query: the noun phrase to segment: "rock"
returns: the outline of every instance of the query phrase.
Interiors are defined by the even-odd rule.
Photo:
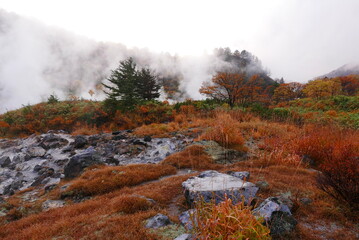
[[[199,141],[194,144],[205,146],[204,147],[206,152],[212,157],[214,162],[220,164],[224,164],[236,162],[241,161],[247,159],[247,155],[245,152],[241,152],[231,149],[227,149],[219,145],[217,142],[213,141]]]
[[[74,141],[73,144],[73,145],[75,149],[79,149],[85,147],[86,144],[87,146],[88,142],[86,138],[87,137],[85,137],[81,135],[77,136],[76,136]]]
[[[3,194],[6,195],[12,195],[14,194],[16,190],[20,189],[23,185],[22,181],[21,179],[17,179],[15,180],[9,185],[4,188]]]
[[[147,143],[142,141],[138,139],[136,139],[131,143],[134,145],[148,146]]]
[[[303,155],[301,159],[302,162],[309,165],[311,167],[315,166],[315,162],[311,157],[307,155]]]
[[[240,178],[242,180],[249,180],[250,174],[250,173],[246,171],[240,172],[236,172],[230,171],[226,173],[228,174],[235,177]]]
[[[51,191],[57,187],[57,184],[52,184],[50,185],[46,185],[44,189],[46,193]]]
[[[46,154],[46,150],[44,148],[40,147],[31,147],[27,149],[27,154],[28,152],[29,156],[33,158],[38,157],[42,157]]]
[[[42,209],[45,210],[45,211],[50,209],[63,207],[65,205],[65,201],[59,200],[46,200],[42,205]]]
[[[71,152],[74,150],[74,146],[73,145],[69,145],[67,146],[62,149],[62,153],[66,153]]]
[[[270,233],[272,236],[276,236],[281,235],[279,236],[285,235],[289,233],[294,230],[294,229],[297,224],[297,222],[292,215],[286,212],[278,211],[274,212],[273,213],[270,222]]]
[[[255,183],[258,188],[262,190],[265,190],[269,188],[269,185],[267,181],[258,181]]]
[[[0,204],[2,204],[6,203],[4,199],[0,196]]]
[[[300,201],[302,204],[307,205],[311,204],[313,201],[309,198],[301,198]]]
[[[194,239],[193,235],[189,234],[183,234],[179,236],[174,239],[175,240],[193,240]]]
[[[166,226],[172,224],[172,223],[168,217],[162,214],[158,214],[153,217],[147,220],[146,228],[157,228]]]
[[[112,140],[116,140],[116,141],[125,139],[129,138],[127,136],[123,134],[118,134],[120,135],[114,135],[116,136],[112,137]]]
[[[143,140],[146,142],[151,142],[152,140],[151,136],[145,136]]]
[[[258,190],[258,188],[252,183],[244,181],[236,177],[226,174],[219,173],[219,172],[210,170],[203,172],[196,177],[192,177],[182,183],[182,185],[185,191],[185,196],[188,203],[193,206],[194,202],[198,200],[202,200],[206,202],[210,202],[214,200],[217,203],[221,202],[226,196],[231,199],[234,204],[243,200],[245,204],[248,204],[255,196]]]
[[[0,167],[8,167],[11,163],[11,161],[9,157],[8,156],[4,156],[0,158]]]
[[[66,178],[73,178],[79,176],[86,167],[97,164],[103,164],[101,163],[99,154],[91,147],[90,148],[85,150],[84,152],[77,154],[71,158],[64,168],[65,179]]]
[[[65,139],[59,136],[52,133],[46,135],[45,136],[42,140],[40,145],[45,149],[59,148],[60,147],[64,146],[68,144],[68,140]]]
[[[253,210],[253,214],[256,216],[261,217],[263,217],[265,221],[270,221],[273,213],[274,212],[280,211],[281,212],[285,212],[291,215],[291,213],[289,207],[286,205],[281,201],[280,201],[278,197],[270,197],[265,200],[265,201],[261,203],[259,207]]]
[[[195,221],[195,210],[193,209],[191,209],[184,212],[179,216],[179,220],[184,227],[188,230],[192,230],[193,228],[193,221]]]

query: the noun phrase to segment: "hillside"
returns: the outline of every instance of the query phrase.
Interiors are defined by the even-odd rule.
[[[346,64],[332,71],[317,78],[325,78],[325,77],[329,78],[333,78],[342,76],[353,75],[359,75],[359,64]]]
[[[230,211],[236,219],[252,218],[246,234],[260,234],[251,239],[354,239],[358,238],[356,187],[359,183],[356,158],[358,151],[358,131],[351,128],[344,128],[334,122],[298,121],[298,117],[283,115],[283,110],[251,108],[245,109],[230,109],[222,104],[209,101],[190,101],[175,105],[160,103],[140,106],[134,111],[123,115],[119,112],[114,116],[104,115],[101,102],[75,101],[71,102],[45,103],[27,107],[1,116],[12,116],[19,134],[38,133],[27,137],[0,140],[0,176],[2,180],[0,184],[0,239],[174,239],[181,235],[185,239],[190,239],[189,234],[212,234],[213,225],[204,225],[191,231],[187,225],[190,220],[187,210],[195,207],[202,215],[197,215],[198,221],[219,221],[229,227],[242,223],[223,218],[215,212]],[[193,205],[190,189],[183,195],[184,182],[207,179],[227,179],[248,187],[248,193],[240,193],[253,205],[232,207],[227,201],[216,209],[212,206]],[[266,218],[267,226],[253,219],[251,211],[262,212],[267,203],[279,207],[278,215],[270,213]],[[335,190],[327,183],[330,179],[346,185],[345,197],[332,198],[328,193],[335,194]],[[309,111],[319,111],[314,106],[297,102],[295,106],[301,106]],[[218,231],[232,231],[218,224]],[[223,174],[213,172],[202,172],[206,170],[215,170]],[[341,111],[339,106],[331,110]],[[158,223],[165,226],[157,228]],[[295,103],[290,103],[290,110]],[[156,215],[156,219],[148,220]]]

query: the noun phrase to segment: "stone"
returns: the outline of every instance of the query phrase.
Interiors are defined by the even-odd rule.
[[[151,136],[145,136],[143,140],[143,141],[147,142],[151,142],[152,140]]]
[[[201,200],[202,201],[209,202],[214,201],[216,204],[224,200],[226,196],[231,199],[234,204],[235,204],[243,200],[245,204],[249,204],[250,202],[255,196],[259,188],[252,183],[244,181],[236,177],[226,174],[220,173],[216,171],[211,170],[209,171],[205,171],[200,174],[196,177],[192,177],[182,183],[182,185],[185,191],[185,197],[188,203],[193,206],[195,201]]]
[[[4,156],[0,158],[0,167],[8,167],[11,163],[10,157],[6,156]]]
[[[4,188],[3,194],[6,195],[12,195],[14,194],[16,190],[20,189],[23,185],[22,181],[21,179],[17,179],[15,180],[9,185]]]
[[[50,210],[50,209],[63,207],[65,205],[65,201],[59,200],[46,200],[42,205],[42,209],[46,211],[46,210]]]
[[[194,144],[205,146],[204,147],[206,152],[212,157],[214,162],[219,164],[223,164],[232,163],[244,160],[248,159],[247,158],[247,154],[244,152],[237,151],[232,149],[227,149],[219,145],[217,142],[213,141],[199,141]]]
[[[100,161],[100,156],[97,152],[97,151],[90,147],[83,152],[75,155],[71,158],[69,162],[65,165],[64,170],[65,178],[70,179],[68,178],[73,178],[79,176],[86,167],[97,164],[102,164],[101,159]]]
[[[250,174],[250,173],[246,171],[238,172],[228,171],[227,174],[228,174],[235,177],[240,178],[242,180],[249,180]]]
[[[297,224],[297,222],[292,215],[286,212],[278,211],[274,212],[273,213],[270,222],[270,234],[273,236],[282,236],[288,234],[292,231],[293,231],[295,227]]]
[[[291,212],[288,206],[283,203],[278,197],[269,197],[263,202],[259,205],[259,207],[253,210],[253,214],[258,217],[263,217],[265,221],[270,221],[273,213],[274,212],[280,211],[281,212],[285,212],[289,214],[291,214]]]
[[[59,148],[60,147],[64,146],[68,144],[68,140],[65,139],[59,136],[52,133],[46,135],[45,136],[42,140],[40,145],[45,149]]]
[[[179,217],[179,220],[182,225],[188,230],[192,230],[193,228],[193,221],[197,221],[195,219],[195,211],[193,208],[182,213],[181,214]]]
[[[166,226],[172,224],[172,223],[168,217],[162,214],[158,214],[153,217],[147,220],[146,228],[158,228]]]
[[[123,140],[129,138],[127,136],[123,134],[118,134],[120,135],[114,135],[116,136],[112,137],[112,140],[119,141],[119,140]]]
[[[301,161],[311,167],[315,166],[315,162],[311,157],[307,155],[303,155],[301,158]]]
[[[300,201],[302,204],[307,205],[311,204],[313,201],[309,198],[301,198]]]
[[[77,136],[76,136],[74,141],[73,144],[73,145],[75,149],[79,149],[85,147],[88,143],[87,139],[85,139],[87,138],[81,135]]]
[[[132,143],[133,145],[148,146],[146,142],[144,142],[139,139],[135,139]]]
[[[258,188],[262,190],[265,190],[269,188],[269,185],[267,181],[258,181],[255,183]]]
[[[179,236],[174,239],[175,240],[193,240],[194,238],[192,234],[183,234]]]
[[[30,156],[31,157],[33,158],[38,157],[42,157],[46,154],[46,150],[44,148],[40,147],[29,147],[27,150],[27,152]]]

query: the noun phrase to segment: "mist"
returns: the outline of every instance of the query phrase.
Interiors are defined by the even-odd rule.
[[[184,57],[174,56],[168,53],[152,53],[148,49],[128,48],[120,43],[100,42],[57,28],[47,26],[35,20],[22,17],[0,10],[0,103],[0,112],[15,109],[28,104],[32,104],[44,101],[53,93],[62,100],[74,97],[88,99],[102,100],[104,96],[102,90],[98,87],[109,75],[112,69],[117,68],[118,62],[132,56],[139,66],[147,66],[151,68],[160,76],[181,74],[180,89],[182,98],[189,97],[197,99],[201,97],[198,90],[202,82],[210,78],[213,73],[211,70],[214,64],[224,64],[212,54],[194,57]],[[89,90],[95,91],[94,97],[89,95]]]

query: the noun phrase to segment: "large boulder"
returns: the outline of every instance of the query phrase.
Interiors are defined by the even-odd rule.
[[[207,202],[216,201],[214,202],[218,203],[224,200],[226,196],[231,199],[234,204],[243,200],[245,204],[248,204],[255,196],[258,190],[255,184],[241,180],[240,178],[236,177],[230,175],[217,172],[218,171],[208,170],[210,171],[205,171],[195,177],[192,177],[182,183],[182,185],[185,191],[185,196],[188,203],[193,206],[194,202],[199,200]]]
[[[65,178],[73,178],[79,176],[86,167],[97,164],[102,164],[100,155],[97,152],[94,148],[90,147],[83,152],[78,154],[74,155],[66,165],[64,169],[64,172]]]

